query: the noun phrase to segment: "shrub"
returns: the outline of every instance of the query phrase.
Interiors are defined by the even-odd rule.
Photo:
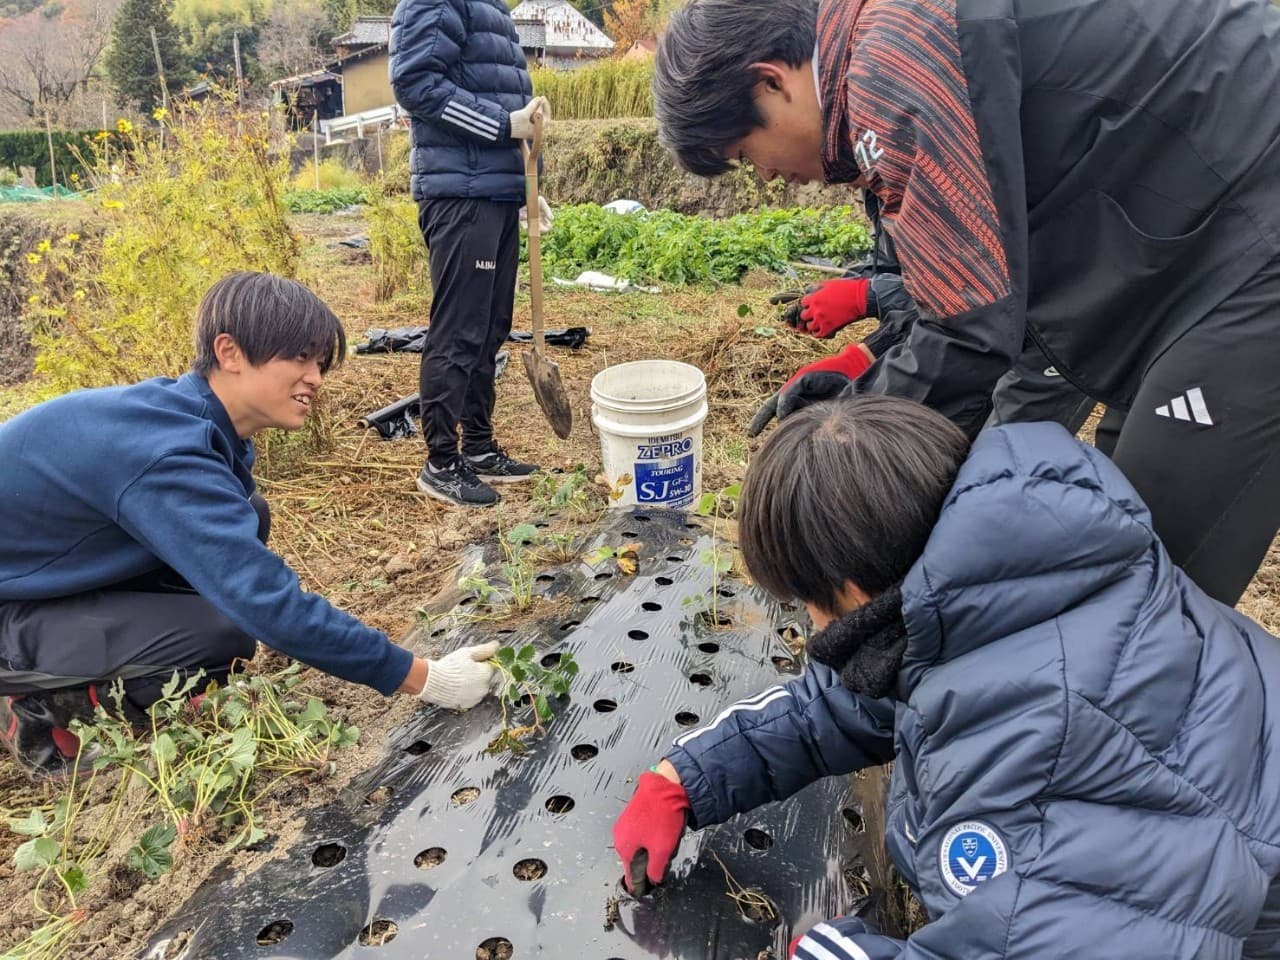
[[[319,186],[317,187],[316,166],[313,161],[307,161],[299,172],[293,178],[291,185],[292,189],[298,191],[336,191],[362,191],[366,185],[366,179],[363,174],[347,167],[337,157],[328,157],[319,163]]]
[[[374,200],[368,209],[370,252],[375,271],[375,300],[386,301],[402,293],[421,292],[429,285],[427,270],[427,252],[418,225],[416,204],[399,196],[383,196]]]
[[[652,95],[653,65],[651,60],[633,61],[608,60],[598,64],[573,70],[561,71],[539,68],[531,71],[534,93],[549,98],[553,120],[596,119],[653,115]]]
[[[132,153],[97,151],[90,172],[105,225],[100,248],[82,242],[74,232],[48,239],[27,256],[32,288],[29,311],[37,351],[36,368],[44,397],[78,388],[134,381],[157,375],[176,375],[188,368],[193,352],[191,330],[196,305],[213,281],[236,269],[261,270],[297,278],[299,267],[299,242],[288,226],[279,186],[287,179],[286,161],[268,155],[267,116],[229,113],[218,103],[192,105],[167,124],[164,137],[132,132],[123,121],[120,133]]]

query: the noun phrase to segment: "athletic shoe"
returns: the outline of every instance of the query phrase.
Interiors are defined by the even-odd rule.
[[[90,722],[95,715],[90,687],[26,695],[0,696],[0,738],[19,765],[35,779],[48,779],[65,777],[71,773],[80,749],[79,738],[68,729],[72,718]],[[80,755],[79,769],[86,770],[91,766],[97,752],[95,748]]]
[[[495,490],[479,479],[464,457],[457,456],[444,467],[436,468],[428,461],[422,469],[417,479],[417,486],[419,490],[436,499],[461,506],[492,506],[502,499]]]
[[[468,464],[478,478],[489,483],[512,483],[528,480],[541,469],[539,465],[517,461],[509,456],[502,448],[495,445],[490,451],[482,455],[465,457]]]

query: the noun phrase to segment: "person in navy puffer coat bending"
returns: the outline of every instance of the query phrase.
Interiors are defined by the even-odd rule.
[[[803,676],[731,706],[710,725],[682,735],[655,769],[643,774],[613,833],[629,881],[661,882],[684,827],[701,828],[793,793],[815,780],[895,760],[886,817],[888,852],[932,919],[905,941],[888,938],[853,916],[819,923],[792,943],[792,956],[805,960],[1040,958],[1264,958],[1280,954],[1280,641],[1234,610],[1208,598],[1168,557],[1135,490],[1109,460],[1053,423],[988,428],[972,444],[942,416],[905,399],[866,395],[813,406],[785,420],[749,468],[740,510],[741,551],[753,578],[773,595],[804,600],[815,623]]]
[[[429,251],[432,292],[428,335],[420,369],[420,404],[428,457],[417,480],[418,488],[434,498],[464,506],[491,506],[501,498],[490,484],[527,481],[538,467],[511,458],[495,441],[493,425],[495,358],[511,328],[519,249],[519,214],[526,194],[519,140],[533,138],[536,122],[549,122],[550,108],[545,98],[532,96],[532,84],[516,31],[504,0],[399,0],[391,23],[390,78],[398,102],[411,116],[410,190],[419,207],[419,225]],[[551,212],[544,200],[536,212],[544,229],[550,228]]]

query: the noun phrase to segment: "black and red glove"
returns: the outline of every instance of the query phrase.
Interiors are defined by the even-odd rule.
[[[653,772],[644,772],[639,778],[632,798],[613,826],[614,844],[624,866],[624,881],[629,891],[644,893],[647,884],[659,884],[663,879],[683,833],[690,804],[687,794],[682,785]]]
[[[783,387],[761,406],[748,426],[747,435],[753,437],[759,434],[775,417],[780,420],[803,407],[835,397],[873,364],[873,359],[861,344],[850,344],[838,353],[801,367]]]
[[[784,294],[771,298],[772,302],[790,304],[781,316],[786,323],[796,329],[822,339],[831,339],[842,327],[875,313],[873,305],[874,295],[871,291],[871,280],[863,278],[838,278],[807,287],[800,296],[788,300]]]

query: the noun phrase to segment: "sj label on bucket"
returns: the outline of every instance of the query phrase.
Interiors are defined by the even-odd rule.
[[[683,507],[692,502],[695,488],[695,461],[692,439],[681,434],[647,438],[636,444],[634,467],[637,503],[659,504],[671,507]]]

